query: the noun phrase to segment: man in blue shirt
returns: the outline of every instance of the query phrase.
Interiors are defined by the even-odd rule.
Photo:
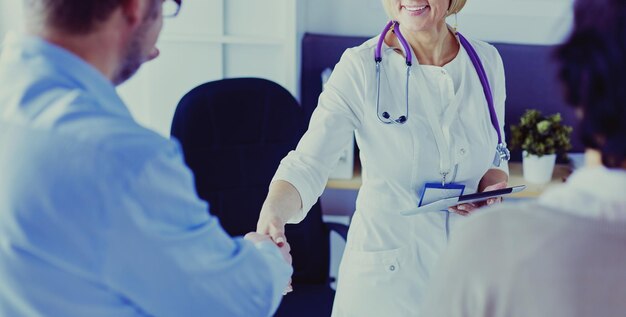
[[[0,57],[0,238],[0,316],[269,316],[275,311],[292,272],[288,244],[279,248],[265,236],[250,232],[245,239],[229,237],[222,229],[217,219],[207,213],[208,205],[196,196],[192,175],[184,164],[178,144],[141,127],[134,121],[115,91],[115,86],[129,78],[142,63],[159,55],[155,44],[162,26],[163,4],[180,6],[180,1],[148,0],[30,0],[26,2],[26,35],[11,35],[5,40]]]

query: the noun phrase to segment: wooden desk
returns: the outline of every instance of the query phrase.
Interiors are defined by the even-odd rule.
[[[558,164],[556,165],[553,173],[551,182],[547,184],[541,185],[532,184],[525,181],[522,174],[522,162],[509,162],[509,186],[512,186],[525,184],[527,187],[524,191],[509,195],[511,197],[537,197],[548,187],[558,184],[563,183],[567,177],[571,174],[571,168],[565,164]],[[326,187],[332,189],[348,189],[357,190],[360,188],[362,180],[361,175],[360,166],[356,164],[353,178],[348,180],[330,179],[328,182]]]

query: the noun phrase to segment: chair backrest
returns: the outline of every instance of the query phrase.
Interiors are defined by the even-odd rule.
[[[183,97],[177,106],[170,133],[181,143],[186,163],[194,173],[197,192],[199,196],[209,202],[211,213],[219,218],[224,229],[231,235],[242,235],[255,229],[261,207],[268,191],[269,184],[282,158],[291,150],[295,148],[307,125],[304,114],[298,103],[288,91],[276,83],[261,78],[234,78],[205,83],[193,89]],[[292,248],[294,270],[293,283],[304,282],[314,283],[328,281],[329,251],[328,231],[321,219],[321,209],[318,203],[313,207],[308,216],[300,225],[287,227],[287,236]]]

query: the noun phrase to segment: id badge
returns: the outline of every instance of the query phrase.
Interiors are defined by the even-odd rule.
[[[432,203],[439,200],[453,197],[457,197],[462,195],[464,191],[465,185],[456,183],[450,183],[443,185],[440,183],[426,183],[421,193],[418,207]]]

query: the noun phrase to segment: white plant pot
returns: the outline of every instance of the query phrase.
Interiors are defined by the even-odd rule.
[[[544,155],[540,157],[533,155],[528,155],[525,150],[523,153],[523,175],[524,179],[530,183],[539,184],[545,184],[551,181],[556,159],[556,154]]]

